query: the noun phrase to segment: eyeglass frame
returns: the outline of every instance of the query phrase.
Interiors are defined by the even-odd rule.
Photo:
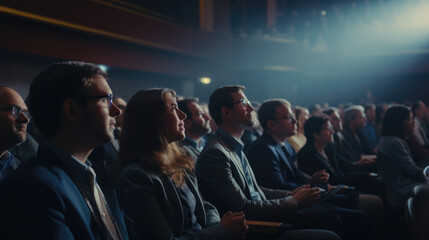
[[[238,101],[233,102],[229,105],[231,105],[231,107],[235,105],[236,104],[242,103],[240,104],[243,106],[252,106],[251,102],[247,99],[245,98],[243,98]]]
[[[108,102],[108,108],[111,108],[113,104],[113,94],[107,94],[103,95],[89,96],[87,96],[84,98],[91,99],[97,99],[108,98],[106,99],[110,102]]]
[[[281,117],[274,118],[273,120],[288,119],[289,122],[292,123],[293,123],[294,120],[296,122],[297,120],[295,115],[293,114],[288,114],[288,115]]]
[[[17,119],[22,115],[20,114],[24,114],[29,121],[31,118],[31,116],[28,110],[23,110],[20,106],[14,105],[8,105],[10,106],[0,107],[0,110],[6,110],[10,112],[15,119]]]
[[[331,125],[325,128],[320,129],[320,131],[329,130],[327,131],[331,131],[335,128],[333,127],[335,126]]]

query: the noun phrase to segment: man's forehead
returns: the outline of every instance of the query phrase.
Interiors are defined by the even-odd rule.
[[[232,96],[233,101],[238,101],[244,98],[248,99],[247,98],[245,94],[244,94],[242,90],[239,90],[239,91],[231,93],[231,98]]]
[[[283,104],[277,107],[276,108],[276,113],[280,115],[288,115],[292,113],[292,110],[290,106],[286,104]]]
[[[0,91],[0,106],[5,106],[14,105],[22,107],[22,108],[26,108],[26,105],[24,101],[20,95],[15,91],[9,88],[2,88]]]
[[[92,94],[111,94],[112,92],[110,87],[108,84],[106,79],[101,75],[96,75],[93,77],[93,81],[90,87],[88,92]]]
[[[203,110],[202,109],[198,103],[194,102],[190,102],[188,106],[188,108],[192,111],[198,112]]]

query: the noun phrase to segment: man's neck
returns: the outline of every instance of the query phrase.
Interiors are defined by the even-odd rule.
[[[55,137],[49,140],[49,141],[56,146],[66,153],[71,155],[77,159],[84,164],[86,161],[91,152],[92,152],[93,148],[83,146],[79,144],[79,141],[72,140],[67,138]]]
[[[286,141],[287,137],[279,136],[274,132],[268,130],[267,132],[266,130],[266,133],[279,143],[283,144]]]
[[[193,134],[193,133],[189,131],[185,131],[185,133],[186,137],[187,137],[193,140],[198,143],[201,139],[202,136],[197,134]]]
[[[224,124],[218,128],[222,129],[224,131],[237,139],[240,139],[243,133],[244,129],[237,127],[234,126],[229,124]]]
[[[317,142],[317,141],[313,143],[313,145],[318,152],[324,152],[324,148],[325,144],[323,143]]]

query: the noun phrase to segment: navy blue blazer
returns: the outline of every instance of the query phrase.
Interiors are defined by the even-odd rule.
[[[0,188],[0,231],[2,239],[60,239],[64,240],[71,239],[87,240],[104,239],[104,235],[97,225],[85,200],[78,187],[65,170],[58,156],[45,144],[40,144],[36,158],[23,164]],[[105,196],[112,219],[116,224],[124,239],[129,239],[125,225],[123,213],[119,206],[114,189],[104,189],[100,186]]]
[[[308,179],[304,176],[300,170],[296,168],[292,160],[288,158],[277,142],[268,134],[265,133],[249,146],[246,152],[247,157],[258,182],[261,186],[269,188],[278,189],[292,190],[309,182]],[[295,154],[293,151],[291,156]]]

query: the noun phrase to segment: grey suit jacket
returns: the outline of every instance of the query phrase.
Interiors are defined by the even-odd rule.
[[[424,175],[423,170],[414,163],[407,144],[403,139],[393,136],[383,136],[380,140],[378,156],[376,163],[377,167],[383,178],[386,190],[387,199],[390,205],[393,206],[404,204],[407,199],[412,196],[412,190],[414,186],[422,184],[426,181]]]
[[[254,220],[265,220],[278,221],[285,220],[286,214],[290,211],[296,210],[297,204],[293,198],[287,195],[290,191],[269,189],[259,187],[251,169],[249,170],[257,191],[261,194],[263,201],[251,201],[250,192],[240,160],[236,154],[226,142],[218,132],[208,142],[199,157],[196,164],[196,173],[199,183],[199,188],[205,199],[215,205],[221,214],[230,211],[244,211],[247,219]]]
[[[228,239],[230,236],[226,229],[219,224],[220,218],[216,209],[210,204],[202,200],[197,187],[196,178],[190,174],[186,174],[186,183],[196,199],[196,203],[195,214],[198,222],[203,228],[203,230],[194,232],[184,232],[184,215],[182,205],[178,194],[171,179],[166,176],[157,174],[149,170],[142,168],[140,164],[136,163],[132,163],[122,170],[118,178],[118,182],[124,202],[124,208],[126,213],[134,222],[134,232],[138,234],[140,239],[160,239],[164,240],[177,239]]]

